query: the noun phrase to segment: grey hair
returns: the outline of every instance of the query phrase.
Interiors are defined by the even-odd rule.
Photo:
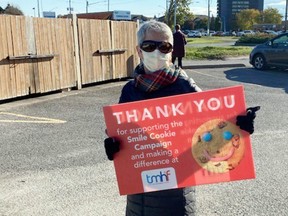
[[[143,23],[142,25],[138,31],[137,33],[138,43],[139,47],[144,40],[145,36],[151,32],[155,32],[161,34],[162,34],[167,37],[168,42],[170,42],[173,46],[173,34],[169,26],[162,22],[161,22],[153,20]]]

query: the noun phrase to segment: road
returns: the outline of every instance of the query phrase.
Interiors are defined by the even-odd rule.
[[[79,216],[116,216],[125,214],[125,196],[119,196],[113,164],[106,159],[103,147],[103,141],[106,136],[104,132],[105,127],[102,106],[117,103],[120,91],[125,81],[117,82],[88,87],[81,90],[53,94],[40,97],[16,101],[0,105],[0,125],[1,131],[0,144],[0,216],[11,216]],[[257,179],[217,184],[196,186],[196,216],[274,215],[281,216],[287,215],[288,209],[288,171],[287,167],[288,155],[287,141],[288,125],[287,101],[288,85],[288,76],[287,71],[257,71],[247,66],[236,68],[220,68],[186,69],[187,74],[193,78],[203,90],[207,90],[240,84],[244,86],[247,106],[261,105],[261,109],[255,121],[255,133],[251,136]]]

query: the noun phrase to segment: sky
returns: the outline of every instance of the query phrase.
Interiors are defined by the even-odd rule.
[[[120,10],[129,11],[133,14],[140,14],[149,17],[155,17],[163,16],[165,12],[166,8],[166,0],[87,0],[20,0],[10,0],[6,1],[0,0],[0,6],[4,8],[9,4],[17,7],[23,12],[25,16],[34,16],[38,17],[38,13],[42,18],[42,11],[52,11],[56,13],[56,16],[70,13],[68,10],[70,6],[72,9],[72,13],[86,13],[86,4],[88,1],[88,12],[98,12]],[[193,0],[193,4],[190,4],[190,8],[193,14],[200,15],[208,15],[208,0]],[[277,8],[280,13],[284,18],[285,12],[286,0],[264,0],[264,9],[270,7]],[[210,0],[210,15],[216,17],[217,15],[217,0]]]

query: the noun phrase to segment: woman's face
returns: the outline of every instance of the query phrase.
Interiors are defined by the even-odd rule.
[[[144,39],[145,40],[161,41],[168,42],[168,40],[167,36],[165,36],[156,32],[152,31],[150,32],[148,32]],[[139,46],[136,46],[137,52],[140,59],[143,60],[143,55],[141,50]]]

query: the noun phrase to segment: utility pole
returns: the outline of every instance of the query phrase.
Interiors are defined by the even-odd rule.
[[[89,5],[88,0],[86,0],[86,13],[88,13],[88,7]]]
[[[174,29],[176,25],[176,21],[177,7],[177,0],[174,0]]]
[[[71,0],[69,0],[69,13],[71,16],[71,8],[72,10],[71,5]]]
[[[284,29],[286,33],[287,30],[287,16],[288,4],[288,0],[286,0],[286,4],[285,15],[285,20],[284,27],[285,25]]]
[[[207,34],[209,37],[210,33],[210,0],[208,0],[208,17],[207,30]]]
[[[38,17],[40,17],[40,7],[39,0],[37,0],[38,13]]]

